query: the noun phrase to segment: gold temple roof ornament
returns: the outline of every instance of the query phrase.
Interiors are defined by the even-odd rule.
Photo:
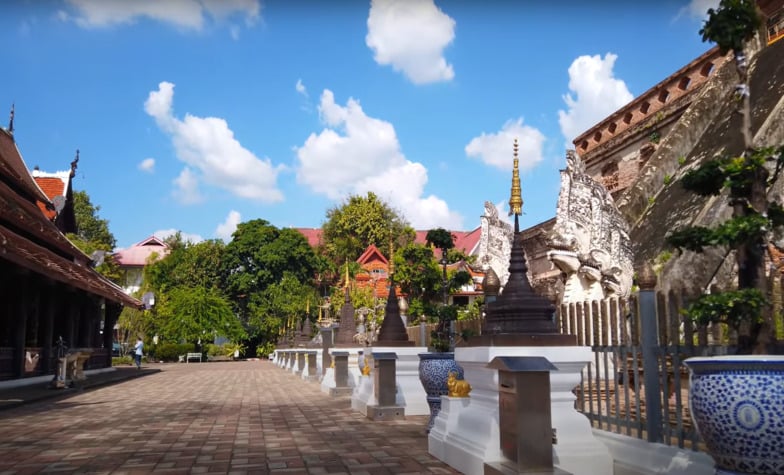
[[[513,214],[517,216],[522,214],[523,199],[522,198],[519,170],[518,145],[517,139],[515,137],[514,144],[514,148],[513,171],[511,193],[509,204],[509,215]]]

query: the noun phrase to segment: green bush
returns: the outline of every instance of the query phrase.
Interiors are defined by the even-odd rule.
[[[273,342],[268,341],[261,345],[257,346],[256,351],[256,357],[261,358],[266,358],[275,350],[275,346]]]
[[[225,353],[224,352],[223,346],[214,344],[208,344],[207,343],[206,348],[207,355],[213,357],[217,356],[221,356]]]
[[[116,357],[112,357],[112,366],[118,366],[129,365],[133,364],[133,357],[128,355],[126,356]]]
[[[157,345],[155,353],[157,360],[164,361],[178,361],[178,356],[195,351],[195,346],[191,343],[180,344],[174,343],[162,343]]]

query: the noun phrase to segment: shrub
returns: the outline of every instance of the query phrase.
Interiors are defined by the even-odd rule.
[[[195,346],[191,343],[180,344],[174,343],[163,343],[158,345],[157,344],[156,355],[156,359],[163,361],[177,361],[179,356],[191,352],[195,352]]]

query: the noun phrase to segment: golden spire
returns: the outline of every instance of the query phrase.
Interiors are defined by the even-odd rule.
[[[512,180],[511,197],[509,203],[509,215],[513,214],[517,216],[522,215],[522,210],[523,202],[521,194],[521,188],[519,172],[518,145],[517,139],[515,137],[514,144],[514,149],[513,172]]]
[[[350,286],[349,271],[348,263],[348,259],[346,259],[345,270],[345,287],[347,290]]]
[[[322,308],[323,307],[319,306],[318,322],[321,323],[322,321]]]
[[[389,263],[389,275],[391,276],[393,275],[395,270],[393,257],[394,255],[394,247],[392,239],[390,237],[389,246],[389,256],[390,254]]]
[[[310,307],[310,302],[309,298],[308,298],[306,306],[306,313],[309,317]]]

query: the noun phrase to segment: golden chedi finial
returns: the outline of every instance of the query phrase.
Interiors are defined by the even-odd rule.
[[[514,144],[513,175],[512,180],[511,197],[509,203],[509,215],[513,214],[517,216],[522,215],[522,210],[523,202],[521,194],[521,188],[519,172],[518,143],[517,139],[515,137]]]
[[[322,308],[323,307],[319,306],[318,321],[320,324],[322,321]]]
[[[390,278],[394,275],[395,270],[393,257],[394,255],[394,246],[393,241],[390,237],[389,246],[389,273],[388,271]]]
[[[346,259],[345,268],[345,284],[344,288],[347,289],[350,287],[349,269],[348,264],[348,259]]]

